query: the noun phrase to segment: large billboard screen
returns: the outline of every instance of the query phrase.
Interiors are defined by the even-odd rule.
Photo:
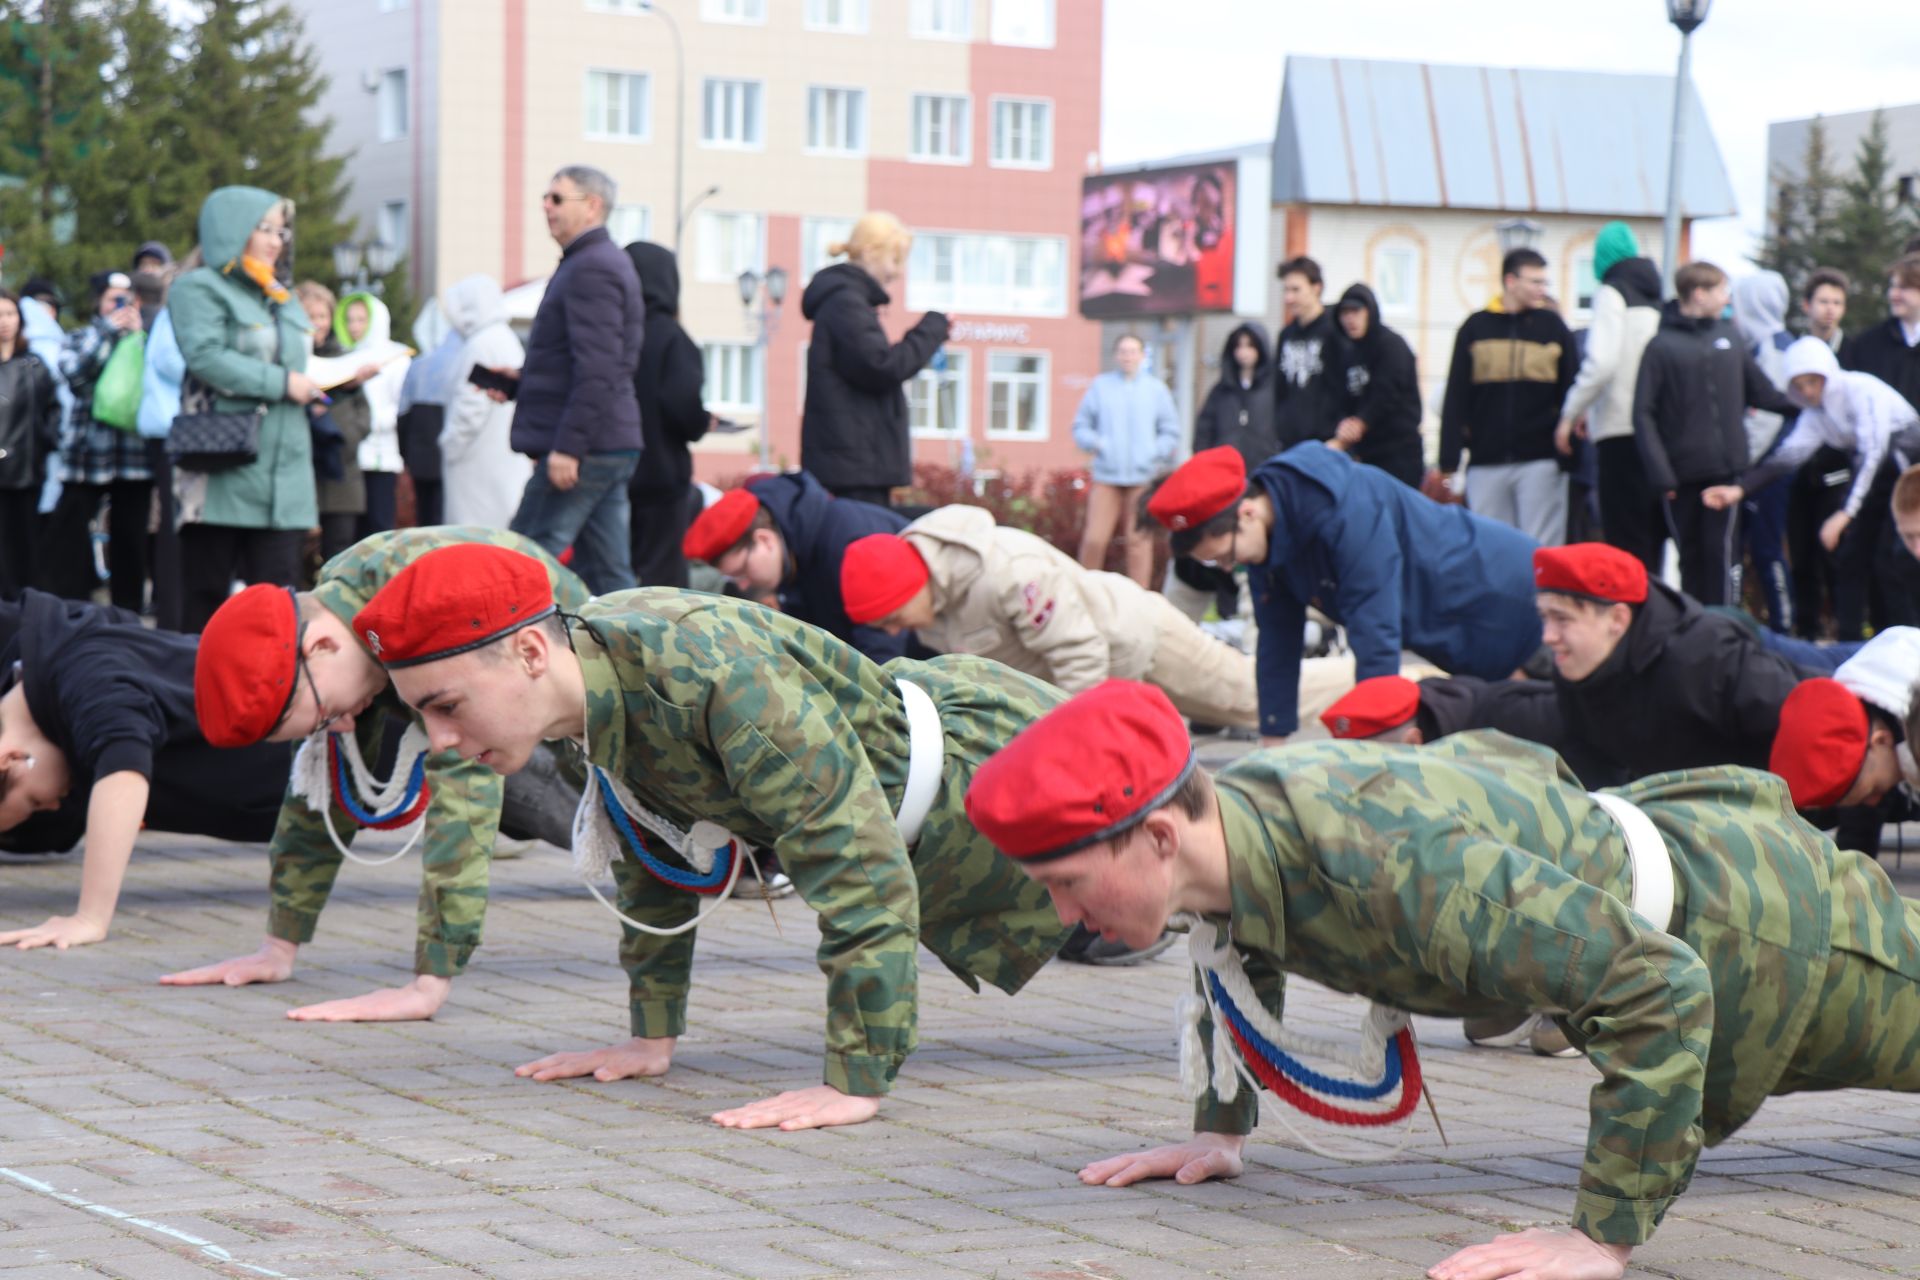
[[[1232,310],[1234,302],[1234,255],[1237,166],[1233,160],[1130,173],[1089,176],[1083,180],[1080,309],[1083,316],[1096,319]]]

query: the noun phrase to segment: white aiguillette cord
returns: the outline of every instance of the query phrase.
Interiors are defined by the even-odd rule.
[[[384,781],[375,778],[361,755],[355,735],[315,732],[302,741],[293,763],[291,784],[295,795],[317,814],[337,850],[347,859],[372,868],[390,863],[409,853],[425,831],[425,813],[407,828],[411,834],[400,849],[389,855],[375,858],[354,853],[335,831],[330,815],[334,800],[328,744],[329,735],[337,741],[358,797],[366,797],[365,806],[375,812],[389,811],[404,797],[416,763],[429,747],[424,730],[417,724],[409,724],[400,741],[393,773]]]

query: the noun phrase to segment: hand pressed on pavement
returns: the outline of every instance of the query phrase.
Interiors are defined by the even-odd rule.
[[[189,970],[163,975],[158,981],[163,985],[178,985],[183,986],[221,984],[233,986],[286,981],[293,971],[297,944],[282,939],[267,937],[257,952]]]
[[[1602,1244],[1575,1230],[1532,1228],[1525,1231],[1499,1236],[1490,1242],[1460,1250],[1425,1272],[1431,1280],[1621,1280],[1632,1246]]]
[[[101,941],[107,937],[106,925],[81,916],[52,916],[39,926],[0,933],[0,946],[11,945],[22,951],[51,945],[60,950]]]
[[[716,1113],[711,1117],[715,1123],[731,1128],[758,1128],[777,1127],[787,1131],[857,1124],[872,1119],[879,1109],[881,1098],[845,1094],[836,1088],[824,1084],[780,1094],[745,1106]]]
[[[1216,1178],[1238,1176],[1244,1169],[1242,1154],[1246,1138],[1241,1135],[1197,1133],[1190,1140],[1093,1162],[1079,1171],[1080,1180],[1085,1184],[1123,1187],[1142,1180],[1171,1177],[1180,1184],[1188,1185]]]
[[[622,1043],[596,1050],[558,1052],[522,1065],[515,1070],[516,1076],[542,1082],[591,1075],[598,1081],[607,1082],[628,1078],[665,1075],[670,1066],[676,1037],[648,1038],[634,1037]]]
[[[451,978],[422,974],[404,987],[379,990],[360,996],[329,1001],[287,1010],[287,1018],[300,1021],[351,1022],[381,1022],[423,1020],[431,1018],[444,1002],[450,990]]]

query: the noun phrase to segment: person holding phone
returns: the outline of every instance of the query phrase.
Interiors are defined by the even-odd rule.
[[[459,373],[439,438],[443,472],[444,518],[447,523],[505,529],[512,520],[534,469],[531,459],[513,450],[510,440],[515,410],[492,391],[510,398],[517,380],[496,372],[493,366],[517,370],[524,361],[524,348],[508,324],[502,289],[490,276],[474,275],[453,283],[441,297],[444,313],[462,343],[453,361]]]

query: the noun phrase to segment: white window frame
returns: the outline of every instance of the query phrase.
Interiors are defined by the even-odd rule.
[[[1595,254],[1593,243],[1588,243],[1583,248],[1568,255],[1568,287],[1566,293],[1566,307],[1571,314],[1589,315],[1600,284],[1594,271]],[[1582,283],[1589,283],[1592,287],[1583,300],[1580,294]]]
[[[710,340],[700,344],[705,378],[703,392],[706,406],[716,413],[759,416],[764,410],[764,347],[755,342],[732,340]],[[742,398],[730,398],[725,385],[728,379],[715,376],[717,362],[725,362],[731,359],[737,364]]]
[[[989,163],[991,167],[1040,171],[1051,170],[1053,166],[1055,106],[1053,99],[1012,95],[995,95],[990,98],[989,127]],[[1011,158],[999,154],[1000,130],[1000,113],[1002,107],[1027,109],[1029,125],[1035,108],[1044,113],[1044,128],[1042,132],[1042,156],[1038,161],[1019,156]],[[1032,136],[1033,130],[1029,127],[1028,136]]]
[[[1050,438],[1052,365],[1050,349],[1014,348],[987,348],[986,379],[985,437],[989,441],[1045,442]],[[993,389],[1001,381],[1015,388],[1032,384],[1037,390],[1036,433],[996,427]],[[1037,358],[1040,367],[1036,373],[995,373],[994,357]],[[1010,392],[1009,404],[1014,403]]]
[[[804,0],[803,13],[803,26],[805,30],[851,34],[866,34],[870,27],[870,0]],[[837,23],[822,15],[825,5],[837,2],[841,7],[842,17]]]
[[[696,280],[705,283],[722,283],[737,286],[739,271],[751,269],[764,275],[766,267],[767,217],[762,214],[750,211],[703,210],[697,214],[695,223],[694,268]],[[737,219],[753,219],[757,232],[752,261],[732,265],[732,270],[714,269],[709,257],[709,238],[718,234],[720,220],[725,219],[729,227],[735,226]],[[738,247],[737,242],[729,247],[729,254]],[[737,237],[738,231],[729,232]]]
[[[652,76],[649,72],[595,66],[587,68],[583,86],[583,112],[589,117],[582,135],[589,140],[628,143],[646,143],[651,141],[652,111]],[[607,91],[610,102],[614,84],[625,86],[629,80],[637,78],[642,82],[639,95],[641,120],[638,131],[610,132],[605,129],[605,112],[595,120],[593,110],[593,90],[596,76],[608,78]],[[625,90],[622,111],[624,116],[633,101],[631,90]]]
[[[815,83],[807,87],[807,114],[804,153],[809,155],[855,157],[867,154],[869,131],[869,95],[863,87]],[[841,121],[844,127],[847,117],[846,104],[852,102],[857,117],[851,140],[845,138],[846,131],[843,126],[841,141],[850,145],[821,145],[815,140],[816,104],[830,94],[843,95]]]
[[[913,311],[938,310],[950,313],[1055,318],[1066,316],[1069,302],[1069,250],[1066,237],[917,228],[907,274],[907,308]],[[1017,265],[1022,245],[1036,253],[1042,245],[1052,247],[1057,269],[1039,298],[1041,286],[1017,282]],[[934,258],[945,251],[950,279],[939,279]],[[1005,264],[1004,280],[993,279],[1001,262]]]
[[[853,217],[808,216],[801,219],[800,257],[801,283],[803,287],[818,272],[837,260],[826,253],[826,244],[831,241],[846,241],[857,219]]]
[[[617,203],[609,213],[606,224],[610,236],[616,244],[622,246],[635,241],[647,241],[652,239],[652,212],[650,204],[636,203]],[[635,221],[639,225],[633,234],[627,234],[621,227],[627,221]]]
[[[394,249],[396,258],[404,257],[408,249],[409,207],[407,200],[383,201],[376,215],[376,238],[385,242]]]
[[[970,412],[971,352],[964,349],[947,348],[948,367],[940,372],[925,367],[909,380],[907,391],[911,437],[915,439],[940,440],[963,440],[970,437]],[[949,428],[912,425],[917,405],[917,396],[923,394],[933,397],[932,403],[937,405],[941,385],[955,386],[955,424]]]
[[[909,162],[914,163],[965,166],[972,162],[972,94],[914,93],[910,101],[910,119]],[[961,146],[959,154],[926,152],[922,150],[920,127],[921,106],[923,102],[929,104],[929,133],[933,127],[931,117],[932,103],[961,104],[958,114]],[[953,121],[950,113],[946,123],[951,134]]]
[[[909,0],[909,33],[911,38],[960,42],[971,42],[973,27],[973,0]],[[945,29],[937,29],[933,19],[936,14],[943,14],[953,19],[951,25],[941,24]]]
[[[699,14],[701,20],[705,22],[738,25],[766,25],[767,0],[701,0]],[[643,7],[638,0],[625,0],[637,12]],[[728,8],[745,12],[727,13]]]
[[[1417,243],[1404,239],[1391,239],[1374,247],[1368,267],[1368,279],[1375,292],[1383,318],[1406,319],[1418,315],[1422,248]],[[1403,299],[1391,299],[1383,285],[1385,275],[1381,265],[1390,257],[1404,259],[1406,295]]]
[[[411,127],[410,76],[408,67],[388,67],[381,70],[376,92],[376,124],[378,141],[385,142],[405,140],[409,136]],[[398,84],[397,92],[390,92],[390,86]]]
[[[993,44],[1014,47],[1043,48],[1055,48],[1058,32],[1057,0],[992,0],[990,30],[990,39]],[[1038,6],[1044,10],[1044,35],[1029,34],[1023,31],[1024,23],[1017,20],[1028,16],[1017,7],[1022,5]]]
[[[703,148],[742,151],[764,151],[766,132],[766,88],[763,80],[753,78],[710,76],[702,79],[700,144]],[[725,98],[737,98],[730,106],[734,107],[743,126],[751,124],[750,136],[724,137],[715,134],[714,94],[717,88]],[[720,117],[723,121],[727,113],[723,111]]]

